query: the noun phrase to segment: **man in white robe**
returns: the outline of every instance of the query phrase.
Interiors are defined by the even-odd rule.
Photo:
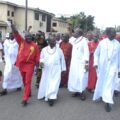
[[[19,91],[22,86],[22,78],[20,73],[17,67],[15,67],[16,58],[18,53],[18,45],[16,41],[15,41],[12,32],[10,35],[10,39],[5,40],[3,45],[4,47],[4,51],[5,67],[4,72],[3,85],[3,89],[0,93],[1,97],[2,96],[7,94],[7,90],[9,89],[13,89],[17,88]]]
[[[46,102],[47,100],[49,104],[51,107],[54,103],[54,102],[57,98],[57,96],[60,84],[61,76],[61,72],[63,75],[66,70],[66,68],[64,56],[62,50],[56,45],[56,41],[55,36],[50,36],[49,40],[48,38],[49,45],[46,47],[42,49],[40,59],[40,66],[43,67],[42,70],[42,75],[39,87],[38,95],[38,99],[43,99],[44,97]]]
[[[76,38],[73,36],[72,35],[69,39],[69,43],[71,43],[73,45]]]
[[[114,28],[108,28],[106,29],[106,33],[108,36],[109,37],[100,42],[96,50],[95,49],[94,58],[94,65],[97,71],[98,77],[97,75],[98,79],[96,85],[96,86],[93,98],[94,101],[99,99],[102,98],[102,99],[105,103],[105,108],[106,112],[110,112],[111,110],[111,105],[109,104],[113,104],[113,97],[114,91],[116,87],[116,74],[119,78],[120,76],[120,45],[116,39],[114,39],[116,34],[116,32]]]
[[[1,41],[0,42],[0,64],[2,61],[2,57],[3,49]],[[0,81],[2,81],[2,71],[0,66]]]
[[[83,33],[81,29],[77,28],[75,30],[74,36],[76,39],[73,38],[72,45],[73,45],[72,54],[70,69],[68,83],[68,90],[73,93],[74,93],[73,96],[77,96],[80,95],[80,99],[83,100],[85,100],[86,99],[85,94],[84,92],[87,86],[88,80],[88,67],[89,55],[88,42],[86,38],[84,36],[83,38]]]
[[[0,62],[2,62],[2,58],[3,48],[1,41],[0,42]]]
[[[57,33],[56,36],[55,40],[56,38],[56,46],[59,47],[60,47],[60,43],[62,42],[61,35],[60,33]]]

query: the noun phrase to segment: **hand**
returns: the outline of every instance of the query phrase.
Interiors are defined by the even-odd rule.
[[[42,62],[40,62],[39,66],[42,68],[44,68],[44,63]]]
[[[118,78],[120,78],[120,72],[118,72]]]
[[[6,22],[9,28],[10,26],[11,28],[11,22],[10,21],[6,21]]]
[[[29,26],[27,31],[28,31],[29,33],[32,28],[32,26]]]
[[[86,73],[89,69],[89,65],[87,64],[86,63],[85,67]]]
[[[66,71],[62,71],[61,75],[64,76],[66,73]]]
[[[98,69],[98,66],[96,65],[93,67],[96,69]]]

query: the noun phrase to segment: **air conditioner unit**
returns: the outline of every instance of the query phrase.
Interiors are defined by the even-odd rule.
[[[40,27],[44,26],[43,25],[43,22],[40,22]]]

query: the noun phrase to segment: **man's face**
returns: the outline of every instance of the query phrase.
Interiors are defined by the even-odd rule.
[[[76,29],[73,36],[76,38],[80,37],[79,36],[78,30],[77,32]]]
[[[50,39],[49,42],[49,44],[51,48],[55,47],[56,43],[56,39],[52,38],[54,39]]]
[[[68,42],[69,40],[69,35],[65,34],[62,36],[62,40],[65,42]]]
[[[56,40],[59,41],[60,39],[60,34],[57,34],[56,36]]]
[[[90,42],[93,38],[93,34],[91,33],[87,33],[86,37],[87,37]]]
[[[113,40],[114,39],[116,35],[116,31],[113,29],[112,28],[108,34],[108,38],[111,40]]]
[[[40,38],[40,34],[38,33],[36,33],[36,39],[39,39]]]
[[[99,41],[99,35],[97,34],[93,34],[93,41],[95,42]]]
[[[13,40],[14,40],[14,37],[12,33],[10,33],[10,39]]]
[[[28,33],[25,35],[25,39],[27,43],[30,43],[32,40],[32,35]]]
[[[74,35],[72,35],[76,38],[80,37],[82,35],[82,31],[78,28],[76,28],[74,32]]]

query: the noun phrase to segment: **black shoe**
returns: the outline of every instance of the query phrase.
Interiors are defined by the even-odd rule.
[[[118,91],[114,91],[114,96],[117,97],[119,96],[119,92]]]
[[[35,85],[38,90],[39,87],[39,83],[36,83]]]
[[[94,89],[88,89],[87,88],[88,92],[93,93],[94,93]]]
[[[111,107],[109,103],[107,103],[106,102],[105,107],[106,112],[110,112],[111,111]]]
[[[80,95],[80,99],[83,101],[87,100],[86,99],[85,93],[83,91]]]
[[[78,92],[76,92],[72,94],[72,97],[77,97],[81,94]]]
[[[63,86],[64,85],[60,84],[59,88],[63,88]]]
[[[32,97],[32,94],[30,92],[29,97]]]
[[[17,91],[21,91],[22,89],[20,86],[18,89],[17,87]]]
[[[48,100],[49,106],[53,106],[54,104],[54,100],[52,99],[50,99]]]
[[[0,96],[8,95],[7,94],[7,90],[4,90],[0,92]]]
[[[26,107],[28,105],[27,101],[23,100],[21,103],[23,107]]]
[[[40,100],[44,100],[46,98],[44,97],[42,98],[38,99]]]

